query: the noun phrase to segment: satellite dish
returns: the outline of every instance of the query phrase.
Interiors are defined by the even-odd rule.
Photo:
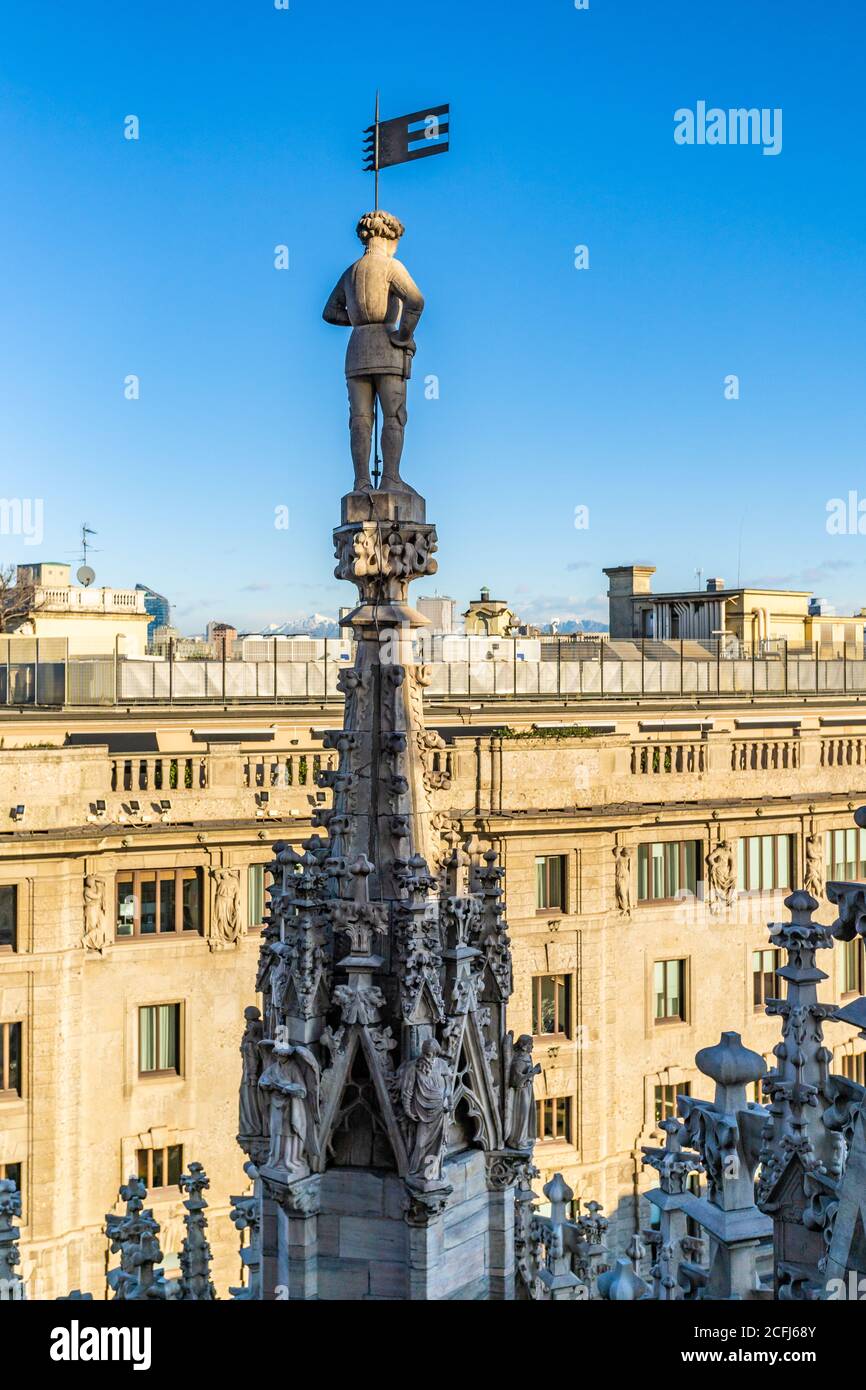
[[[95,572],[89,565],[83,564],[77,571],[76,577],[81,584],[86,587],[92,584],[95,578]]]

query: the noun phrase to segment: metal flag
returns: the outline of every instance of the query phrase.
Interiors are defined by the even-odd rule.
[[[386,121],[379,121],[377,101],[377,120],[365,131],[364,168],[365,172],[376,172],[383,168],[445,152],[449,150],[449,104],[440,105]]]

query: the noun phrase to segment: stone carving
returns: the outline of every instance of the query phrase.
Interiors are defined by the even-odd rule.
[[[813,823],[810,833],[806,838],[805,847],[804,891],[819,901],[824,895],[825,880],[824,871],[824,839],[823,834],[817,832]]]
[[[239,1142],[254,1161],[265,1157],[260,1151],[262,1145],[254,1143],[267,1132],[266,1121],[259,1084],[262,1068],[261,1044],[264,1034],[260,1010],[254,1006],[248,1006],[244,1011],[246,1025],[240,1048],[242,1059],[242,1075],[239,1097]]]
[[[540,1064],[533,1064],[531,1035],[521,1035],[514,1044],[513,1053],[509,1061],[506,1053],[508,1096],[506,1112],[506,1142],[509,1147],[519,1150],[531,1151],[536,1135],[536,1115],[534,1099],[534,1079],[542,1070]]]
[[[212,873],[214,891],[209,935],[208,939],[211,950],[225,949],[237,944],[241,934],[240,893],[240,871],[235,868],[213,868]]]
[[[93,874],[87,874],[84,880],[83,894],[84,906],[84,929],[82,939],[83,949],[103,955],[110,938],[106,896],[106,883],[104,878]]]
[[[314,1130],[319,1118],[319,1096],[320,1070],[317,1061],[308,1048],[283,1041],[266,1040],[261,1046],[271,1056],[258,1081],[268,1105],[268,1129],[270,1141],[266,1168],[285,1181],[309,1175],[309,1159],[314,1150]]]
[[[630,918],[632,909],[631,896],[631,855],[627,847],[621,846],[615,846],[612,851],[615,861],[615,897],[617,909],[620,917],[624,919]]]
[[[736,857],[733,842],[726,840],[719,840],[706,856],[708,898],[710,910],[717,913],[732,905],[736,887]]]
[[[413,1143],[409,1161],[409,1172],[430,1181],[439,1179],[441,1174],[441,1156],[445,1133],[445,1124],[451,1105],[451,1084],[450,1069],[441,1054],[442,1050],[435,1038],[426,1038],[422,1045],[420,1055],[404,1064],[399,1075],[403,1113],[415,1126]]]
[[[350,433],[355,491],[372,491],[369,463],[375,401],[379,402],[382,418],[383,491],[411,492],[399,474],[406,420],[406,387],[415,350],[414,331],[424,307],[424,299],[405,267],[394,256],[405,229],[399,219],[378,209],[363,216],[355,228],[366,252],[341,275],[322,313],[326,323],[352,327],[345,364],[350,406]]]
[[[206,1237],[207,1220],[204,1214],[208,1205],[202,1193],[209,1187],[209,1179],[201,1164],[192,1161],[189,1166],[189,1171],[181,1176],[179,1186],[188,1195],[183,1204],[185,1209],[185,1234],[179,1258],[181,1268],[180,1297],[183,1301],[212,1301],[217,1297],[210,1277],[212,1253]]]
[[[20,1262],[20,1254],[18,1244],[21,1229],[14,1223],[21,1215],[21,1196],[13,1181],[0,1178],[0,1301],[10,1301],[25,1297],[24,1283],[16,1272],[16,1267]]]
[[[176,1296],[176,1292],[165,1278],[162,1269],[157,1267],[162,1258],[158,1237],[160,1228],[151,1211],[144,1208],[147,1191],[143,1182],[138,1177],[133,1177],[119,1190],[121,1199],[127,1204],[124,1214],[107,1213],[105,1232],[109,1240],[111,1253],[121,1255],[120,1267],[108,1271],[106,1279],[115,1299],[123,1301],[165,1300]]]

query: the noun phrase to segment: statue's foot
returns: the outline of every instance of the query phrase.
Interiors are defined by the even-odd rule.
[[[399,477],[390,476],[386,473],[382,477],[379,487],[379,491],[393,493],[400,493],[408,495],[417,496],[417,491]]]
[[[353,487],[353,491],[362,493],[371,494],[374,490],[372,483],[369,478],[360,480],[356,479]]]

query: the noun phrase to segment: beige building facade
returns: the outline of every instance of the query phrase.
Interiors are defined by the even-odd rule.
[[[219,1292],[240,1281],[236,1232],[228,1219],[229,1197],[248,1188],[235,1136],[243,1008],[252,1003],[270,845],[279,838],[301,844],[326,798],[314,776],[330,764],[320,733],[342,721],[337,703],[294,706],[2,712],[0,823],[0,1172],[16,1177],[23,1190],[22,1261],[33,1296],[54,1297],[77,1287],[101,1297],[107,1250],[102,1224],[130,1172],[147,1176],[168,1270],[175,1268],[182,1234],[178,1168],[197,1158],[210,1174],[210,1235]],[[443,833],[457,833],[476,855],[493,844],[503,858],[516,977],[509,1026],[534,1036],[540,1185],[560,1169],[580,1199],[602,1201],[621,1245],[648,1218],[639,1156],[684,1088],[703,1094],[693,1054],[733,1027],[753,1050],[770,1055],[779,1025],[763,1014],[775,967],[765,922],[782,917],[785,893],[805,881],[821,902],[820,920],[833,920],[823,892],[827,879],[866,877],[866,846],[850,815],[866,793],[866,709],[855,696],[810,699],[703,702],[616,700],[567,706],[550,700],[428,701],[427,722],[444,736],[437,801]],[[862,947],[834,949],[822,997],[833,1001],[864,993]],[[864,1049],[851,1027],[827,1025],[838,1069],[863,1082]]]

